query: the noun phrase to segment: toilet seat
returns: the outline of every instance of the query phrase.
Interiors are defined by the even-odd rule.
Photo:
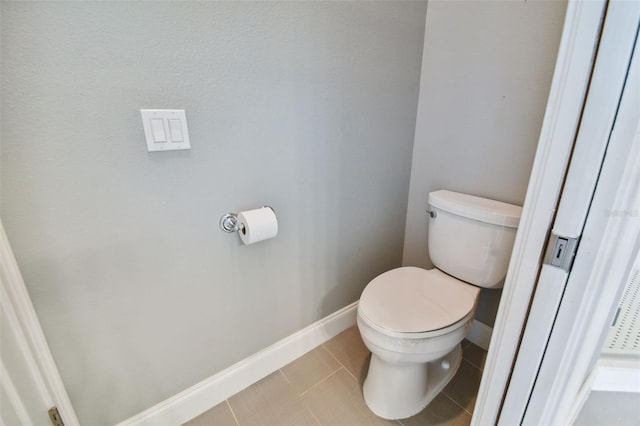
[[[410,337],[425,337],[430,334],[439,335],[465,324],[473,313],[479,292],[478,288],[448,275],[437,269],[426,270],[414,267],[402,267],[383,273],[370,282],[363,291],[358,308],[361,317],[374,328],[391,335],[406,334]]]

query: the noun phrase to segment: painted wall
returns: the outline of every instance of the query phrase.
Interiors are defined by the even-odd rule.
[[[403,264],[431,268],[427,252],[427,193],[439,189],[447,189],[522,205],[524,198],[544,113],[561,34],[566,4],[562,1],[445,1],[431,0],[428,5],[422,70],[405,237]],[[482,290],[475,318],[487,324],[493,325],[501,290]]]
[[[135,414],[356,300],[370,278],[401,263],[425,20],[426,2],[2,2],[1,113],[1,216],[56,361],[82,424],[111,424]],[[140,108],[186,108],[193,150],[147,154],[139,113]],[[276,208],[281,232],[275,239],[251,246],[241,246],[236,235],[222,233],[217,224],[221,214],[258,207],[266,203]]]

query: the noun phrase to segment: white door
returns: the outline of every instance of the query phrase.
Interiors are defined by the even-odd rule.
[[[571,420],[572,409],[584,382],[594,365],[603,343],[630,268],[637,253],[640,222],[638,211],[640,168],[640,57],[637,46],[640,17],[640,2],[611,1],[608,6],[593,72],[570,164],[543,264],[498,423],[508,425],[568,424]]]
[[[68,426],[79,425],[48,347],[2,225],[0,221],[0,280],[1,286],[0,303],[0,426],[18,426],[64,424]],[[55,407],[58,414],[48,411]]]
[[[574,266],[569,275],[548,341],[523,419],[523,424],[556,424],[570,421],[574,403],[601,350],[631,267],[638,252],[640,229],[639,203],[640,199],[640,55],[636,46],[623,94],[602,167],[576,255]],[[640,12],[636,9],[630,17],[635,18],[635,27],[637,32]],[[639,2],[628,2],[636,7]]]
[[[586,292],[607,270],[620,272],[631,250],[629,241],[638,238],[637,190],[639,184],[633,174],[639,170],[636,150],[632,152],[634,130],[638,123],[633,111],[633,101],[639,98],[638,77],[626,78],[637,35],[640,2],[596,0],[591,1],[569,0],[557,62],[537,151],[519,229],[496,320],[472,421],[473,425],[534,423],[545,424],[566,424],[567,406],[575,399],[576,384],[584,380],[585,362],[577,359],[582,354],[591,360],[600,347],[592,340],[574,339],[568,329],[576,325],[577,314],[585,318],[596,335],[607,327],[608,307],[594,307],[594,300],[606,303],[618,290],[605,292],[606,297],[597,297],[594,288],[587,298]],[[542,264],[551,230],[558,236],[579,240],[572,277],[561,267]],[[568,372],[563,380],[571,376],[572,385],[568,387],[554,382]],[[594,234],[594,221],[602,230],[611,224],[606,233]],[[593,198],[596,184],[600,187],[600,196]],[[619,139],[609,137],[613,128]],[[627,100],[620,104],[623,89]],[[619,172],[628,171],[624,178]],[[622,279],[615,284],[622,287]]]

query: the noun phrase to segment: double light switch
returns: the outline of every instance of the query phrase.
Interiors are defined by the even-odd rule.
[[[144,129],[148,152],[155,151],[180,150],[191,149],[190,145],[185,112],[184,110],[140,110]]]

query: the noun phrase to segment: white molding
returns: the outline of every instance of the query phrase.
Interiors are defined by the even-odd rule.
[[[590,391],[625,392],[640,393],[640,364],[637,360],[634,367],[609,365],[604,364],[599,360],[592,374],[594,376]]]
[[[602,179],[601,168],[626,78],[638,22],[632,11],[620,3],[613,2],[608,5],[605,23],[599,43],[598,52],[591,79],[579,130],[571,157],[571,162],[562,193],[557,215],[553,224],[553,234],[576,238],[581,236],[590,206],[593,212],[588,216],[599,214],[593,196],[598,178]],[[564,326],[561,317],[556,315],[563,304],[574,303],[567,297],[572,280],[567,272],[557,267],[544,265],[538,279],[535,296],[527,319],[527,323],[500,416],[500,424],[520,423],[524,417],[527,424],[549,423],[535,417],[542,405],[550,407],[549,416],[559,405],[546,403],[552,391],[547,387],[538,385],[545,379],[538,370],[549,356],[548,337]],[[579,247],[571,277],[575,277],[580,265],[579,259],[589,244],[591,236],[585,232]],[[563,375],[565,371],[551,373],[547,380]],[[574,400],[563,405],[570,414]],[[578,284],[582,292],[586,278]],[[596,264],[598,259],[593,259],[586,264]],[[601,209],[609,208],[611,204],[605,204]],[[576,388],[572,397],[579,395]]]
[[[475,319],[474,318],[467,334],[466,339],[470,341],[480,347],[486,350],[488,349],[493,329],[489,326]]]
[[[580,413],[583,407],[586,402],[591,391],[591,385],[594,375],[593,371],[587,378],[584,383],[579,392],[572,406],[569,417],[570,420],[568,424],[573,425],[576,419]]]
[[[555,211],[581,113],[588,84],[599,34],[599,26],[605,4],[603,0],[589,2],[570,1],[567,9],[561,43],[538,146],[516,239],[490,344],[484,371],[472,419],[472,425],[496,424],[498,414],[509,378],[540,266],[540,259]]]
[[[596,366],[587,377],[580,389],[577,395],[576,399],[569,412],[567,424],[575,425],[575,421],[592,391],[609,392],[617,392],[640,393],[640,366],[634,357],[614,359],[606,357],[607,358],[600,358]]]
[[[37,423],[31,418],[29,411],[25,407],[22,399],[14,384],[10,374],[0,358],[0,371],[2,374],[2,378],[0,381],[0,387],[7,398],[8,404],[5,404],[2,408],[2,412],[0,416],[6,416],[5,410],[10,410],[18,421],[23,425],[32,425]]]
[[[564,424],[568,421],[575,398],[601,350],[639,249],[640,241],[640,216],[638,210],[640,199],[640,112],[640,51],[635,48],[616,119],[609,142],[589,214],[556,320],[522,424]],[[602,43],[620,53],[614,59],[627,65],[634,47],[639,40],[637,30],[640,19],[640,4],[636,2],[611,2],[608,8]]]
[[[282,367],[320,345],[356,323],[357,301],[338,311],[218,373],[166,400],[118,424],[118,426],[139,425],[181,424],[193,418]]]
[[[40,399],[45,403],[56,406],[63,420],[67,426],[75,426],[79,424],[65,388],[54,361],[35,311],[28,294],[26,287],[2,224],[0,219],[0,278],[2,294],[1,303],[3,315],[10,315],[11,321],[7,321],[7,326],[11,326],[13,332],[17,336],[19,347],[15,349],[20,351],[33,380],[33,384],[37,389]]]
[[[543,358],[547,339],[553,328],[555,316],[562,299],[562,291],[567,281],[568,273],[560,268],[548,265],[543,265],[539,276],[534,298],[527,319],[527,325],[525,329],[503,404],[503,409],[500,415],[500,424],[518,424],[517,419],[521,419],[527,407],[528,398],[522,396],[530,393],[534,385],[537,374],[537,370]]]

